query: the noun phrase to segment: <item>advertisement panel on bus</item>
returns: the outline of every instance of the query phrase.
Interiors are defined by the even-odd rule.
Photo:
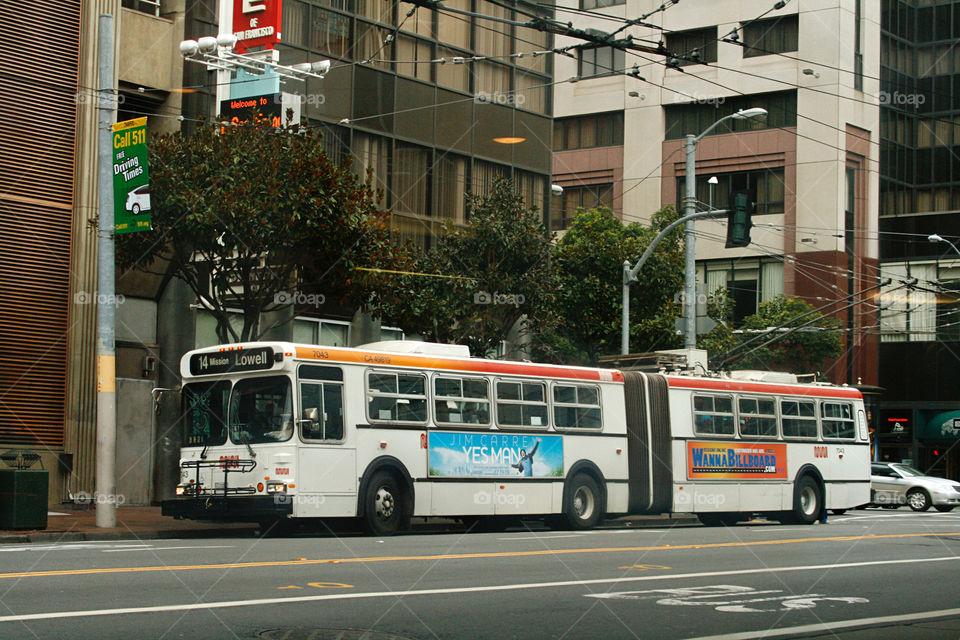
[[[455,432],[430,432],[429,437],[429,475],[433,477],[563,477],[563,437],[556,435],[531,435]]]
[[[725,443],[689,441],[687,445],[687,465],[688,479],[787,479],[787,453],[785,444],[765,443]]]

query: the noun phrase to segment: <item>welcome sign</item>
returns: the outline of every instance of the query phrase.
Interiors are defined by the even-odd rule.
[[[434,477],[548,477],[563,478],[563,437],[555,435],[482,433],[460,432],[429,432],[429,476]]]

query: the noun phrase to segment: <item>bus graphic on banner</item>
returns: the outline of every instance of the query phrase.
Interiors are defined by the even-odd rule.
[[[687,442],[687,470],[689,479],[787,479],[786,444],[780,444],[695,442]]]
[[[429,475],[435,477],[467,476],[476,477],[563,477],[563,437],[555,435],[531,435],[449,432],[430,432],[429,437]]]

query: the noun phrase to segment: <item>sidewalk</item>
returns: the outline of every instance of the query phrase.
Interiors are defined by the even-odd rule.
[[[179,520],[161,515],[159,506],[130,506],[117,508],[116,528],[100,528],[96,527],[95,508],[78,509],[67,506],[60,510],[48,511],[48,525],[46,530],[0,530],[0,543],[42,543],[204,537],[231,536],[253,536],[258,534],[259,526],[255,523],[228,523]],[[698,519],[687,514],[674,515],[630,516],[609,521],[610,524],[635,528],[668,527],[678,525],[696,524]],[[462,526],[450,519],[434,518],[414,518],[411,529],[416,532],[433,532],[449,530],[462,530]]]

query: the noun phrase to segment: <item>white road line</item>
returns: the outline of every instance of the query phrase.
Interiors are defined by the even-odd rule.
[[[582,534],[566,534],[564,535],[531,535],[516,537],[501,537],[497,540],[508,541],[515,541],[522,540],[526,541],[537,540],[549,540],[563,538],[571,538],[582,537]]]
[[[229,548],[233,548],[233,545],[211,545],[207,546],[178,546],[156,547],[150,547],[142,548],[134,547],[102,550],[103,553],[135,551],[146,551],[171,550],[196,549],[208,549]]]
[[[380,598],[398,598],[410,596],[459,594],[570,587],[609,584],[617,584],[737,575],[766,574],[818,570],[831,570],[872,566],[960,561],[960,556],[876,561],[819,565],[764,568],[665,575],[652,575],[584,580],[448,588],[407,591],[391,591],[335,594],[226,601],[109,609],[64,611],[0,616],[0,623],[41,620],[165,612],[202,610],[324,601],[353,600]]]
[[[818,633],[832,633],[840,630],[858,627],[866,627],[916,621],[920,620],[927,621],[931,619],[960,616],[960,608],[887,616],[855,619],[782,628],[777,628],[693,638],[688,640],[749,640],[797,634]]]

